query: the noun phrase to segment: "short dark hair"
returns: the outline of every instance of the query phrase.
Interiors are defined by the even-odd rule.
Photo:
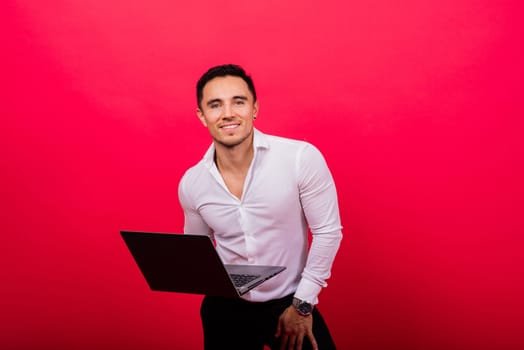
[[[256,93],[253,81],[251,77],[247,75],[244,69],[238,65],[232,64],[225,64],[210,68],[198,81],[196,86],[197,98],[198,107],[201,108],[201,104],[203,97],[203,89],[206,84],[211,80],[217,77],[232,76],[239,77],[245,81],[249,89],[253,96],[255,103],[257,100]]]

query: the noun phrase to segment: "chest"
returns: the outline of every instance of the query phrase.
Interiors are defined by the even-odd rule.
[[[247,172],[228,172],[224,171],[220,173],[225,186],[230,193],[239,200],[241,201],[244,190],[244,186],[246,182]]]
[[[263,223],[267,225],[275,225],[297,216],[301,216],[301,205],[298,185],[293,177],[288,174],[276,172],[270,173],[255,173],[251,176],[243,178],[229,179],[232,181],[214,181],[196,196],[196,206],[199,213],[209,226],[216,232],[232,232],[245,231],[245,225],[259,225]]]

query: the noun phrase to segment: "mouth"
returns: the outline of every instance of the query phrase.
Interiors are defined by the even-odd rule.
[[[241,125],[239,124],[241,123],[234,123],[232,124],[228,124],[222,125],[218,128],[226,130],[231,130],[236,128]]]

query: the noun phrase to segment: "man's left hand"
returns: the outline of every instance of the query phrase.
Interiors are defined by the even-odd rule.
[[[318,350],[318,346],[312,331],[313,318],[312,315],[306,316],[300,315],[294,306],[288,306],[280,316],[275,337],[281,337],[281,341],[280,350],[301,350],[304,338],[307,337],[311,343],[314,350]]]

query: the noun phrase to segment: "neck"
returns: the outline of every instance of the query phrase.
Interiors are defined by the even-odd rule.
[[[227,171],[231,170],[240,171],[246,171],[249,167],[254,156],[253,137],[240,144],[233,147],[227,147],[223,145],[215,143],[215,161],[220,171]]]

